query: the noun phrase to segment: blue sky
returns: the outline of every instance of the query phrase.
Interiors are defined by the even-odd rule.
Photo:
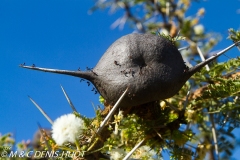
[[[18,65],[24,62],[28,65],[34,64],[40,67],[77,70],[79,66],[82,70],[87,67],[94,67],[102,55],[111,44],[120,37],[133,31],[127,24],[123,30],[116,29],[112,30],[110,26],[115,20],[121,16],[121,12],[111,15],[105,10],[95,12],[90,16],[87,11],[94,5],[93,1],[89,0],[0,0],[0,7],[0,76],[0,132],[4,134],[10,132],[14,133],[17,141],[32,139],[33,134],[37,129],[37,122],[46,127],[51,127],[49,123],[34,106],[28,98],[28,95],[34,99],[48,114],[53,120],[62,115],[72,112],[60,88],[60,84],[63,86],[77,109],[80,113],[89,117],[94,117],[94,111],[91,103],[98,105],[98,96],[91,91],[92,85],[89,88],[85,82],[80,83],[78,78],[67,76],[35,71],[19,68]],[[228,35],[227,29],[232,28],[238,29],[240,26],[240,14],[237,14],[237,10],[240,9],[240,0],[219,1],[213,0],[209,0],[198,3],[193,3],[189,15],[196,13],[199,8],[205,7],[206,11],[205,17],[201,21],[206,27],[206,31],[213,31],[221,33],[223,40],[213,49],[218,50],[231,44],[231,41],[225,39]],[[235,58],[239,54],[238,50],[234,48],[226,54]],[[226,57],[220,57],[221,62],[226,60]]]

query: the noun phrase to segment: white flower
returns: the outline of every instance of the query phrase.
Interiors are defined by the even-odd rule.
[[[60,117],[55,120],[52,126],[52,137],[58,145],[62,145],[63,143],[68,142],[74,143],[79,135],[80,135],[85,127],[84,122],[82,119],[77,117],[73,114],[68,114]]]
[[[162,33],[160,34],[169,35],[169,33],[167,29],[163,28],[158,32]]]
[[[141,159],[145,158],[146,160],[146,158],[150,160],[150,159],[154,159],[153,156],[156,156],[156,152],[148,146],[145,145],[141,147],[136,150],[136,151],[132,157],[134,158]]]
[[[194,33],[197,35],[200,35],[204,33],[204,26],[200,24],[199,24],[195,26],[194,25],[193,31],[194,29]]]
[[[123,159],[126,153],[125,152],[123,149],[112,149],[110,152],[110,159],[113,160],[119,160]]]

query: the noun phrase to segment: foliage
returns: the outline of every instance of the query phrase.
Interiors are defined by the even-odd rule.
[[[20,159],[24,160],[28,159],[25,157],[21,157],[21,155],[20,154],[20,158],[18,153],[31,151],[30,150],[32,149],[29,139],[28,141],[24,141],[20,142],[17,144],[16,145],[17,150],[15,150],[15,141],[13,135],[14,134],[8,133],[3,135],[0,134],[0,159],[3,160],[16,160],[22,158]],[[11,156],[9,158],[9,155],[13,155]]]
[[[14,144],[15,142],[13,138],[12,139],[12,134],[8,133],[9,134],[1,135],[0,133],[0,154],[2,154],[4,152],[10,153],[11,149],[11,148]]]
[[[232,28],[230,28],[229,31],[229,37],[228,38],[232,40],[234,41],[232,42],[236,42],[240,40],[240,31],[236,31]]]
[[[179,92],[179,94],[167,100],[161,102],[161,107],[165,109],[162,113],[161,117],[168,116],[169,120],[164,119],[167,123],[171,123],[170,118],[178,119],[180,111],[184,111],[184,121],[188,121],[183,131],[175,130],[170,134],[172,139],[170,142],[160,145],[167,147],[171,154],[173,159],[181,159],[184,155],[184,159],[194,157],[197,159],[203,159],[208,152],[213,160],[218,157],[229,158],[236,145],[236,138],[232,133],[233,129],[239,127],[240,120],[239,111],[239,93],[240,89],[239,72],[240,60],[238,57],[223,63],[216,63],[211,64],[210,70],[203,69],[194,75]],[[200,21],[205,12],[204,8],[199,9],[195,15],[186,16],[186,12],[193,2],[189,0],[159,0],[155,1],[147,0],[120,0],[116,1],[112,0],[96,0],[95,6],[91,10],[110,8],[111,11],[115,11],[120,10],[124,11],[123,16],[113,23],[113,27],[123,27],[127,21],[135,31],[144,33],[147,32],[156,33],[170,40],[180,47],[187,44],[190,46],[190,50],[186,50],[182,51],[183,58],[189,65],[192,58],[198,57],[197,45],[205,53],[212,49],[216,43],[220,40],[220,36],[215,33],[206,33],[203,26]],[[237,43],[240,39],[240,32],[233,29],[229,29],[229,39]],[[183,137],[179,137],[175,134],[184,131],[190,131],[192,138],[187,139]],[[191,93],[188,97],[188,103],[185,102],[187,93],[191,87]],[[213,127],[217,137],[216,141],[212,140],[213,131]],[[175,37],[181,37],[180,39],[186,41],[176,41]],[[192,146],[190,150],[185,148],[186,144]],[[163,137],[164,140],[169,141],[169,137]],[[166,112],[167,107],[173,114]],[[214,146],[214,142],[219,145]],[[183,142],[179,142],[180,138]],[[215,152],[217,150],[221,153]]]
[[[109,8],[111,13],[113,13],[120,10],[123,11],[123,15],[112,24],[112,28],[118,27],[123,28],[123,27],[127,21],[135,31],[144,33],[149,32],[155,32],[157,31],[166,35],[170,35],[172,37],[178,37],[180,31],[181,36],[186,38],[186,41],[191,45],[191,51],[186,52],[188,56],[190,56],[197,53],[195,47],[197,43],[203,45],[203,51],[206,52],[210,50],[218,41],[220,39],[220,35],[215,33],[204,33],[204,26],[199,22],[205,13],[205,8],[200,8],[195,14],[190,16],[186,15],[186,13],[191,5],[191,0],[116,0],[95,0],[95,6],[91,8],[91,12],[93,12],[97,9],[104,9]]]

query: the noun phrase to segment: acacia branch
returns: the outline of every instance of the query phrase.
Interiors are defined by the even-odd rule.
[[[197,89],[189,95],[189,100],[191,100],[202,97],[203,93],[207,90],[210,89],[209,86],[211,84],[208,84],[204,86]],[[239,79],[240,75],[240,72],[235,72],[237,73],[233,73],[223,76],[223,78],[228,79],[232,79],[234,80]],[[213,84],[217,84],[221,82],[218,81],[216,82],[212,81]]]

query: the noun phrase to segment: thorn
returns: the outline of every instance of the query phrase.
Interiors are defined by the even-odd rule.
[[[144,139],[138,143],[123,159],[124,160],[130,159],[129,158],[137,148],[138,148],[142,145],[141,144],[146,140]]]
[[[32,67],[35,67],[35,64],[32,64]]]
[[[95,89],[95,94],[97,94],[98,93]]]
[[[94,86],[91,91],[94,91],[95,90]]]
[[[79,66],[78,71],[81,71]]]
[[[101,123],[100,126],[97,131],[97,134],[100,134],[105,125],[112,116],[117,108],[118,108],[119,105],[123,99],[128,90],[128,88],[127,88],[117,101],[113,107],[109,112],[107,116],[105,118]]]
[[[84,79],[81,79],[80,82],[85,81]]]
[[[53,122],[49,117],[39,105],[29,96],[28,96],[31,101],[43,115],[50,123],[51,124],[53,124]]]
[[[69,104],[73,111],[77,113],[77,111],[70,99],[63,87],[60,85],[63,92]]]
[[[190,46],[186,46],[186,47],[179,48],[178,51],[187,50],[191,47]]]

